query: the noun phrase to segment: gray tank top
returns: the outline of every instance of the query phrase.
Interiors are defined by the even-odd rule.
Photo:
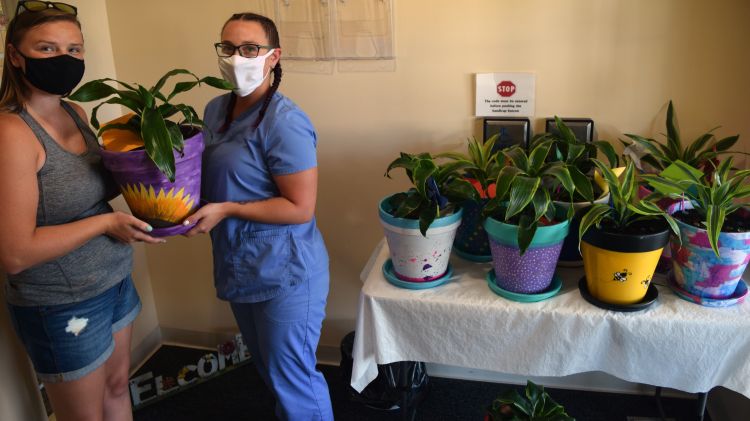
[[[85,139],[87,150],[79,156],[62,148],[25,109],[18,114],[29,126],[45,150],[46,158],[44,165],[37,174],[39,195],[36,220],[37,227],[64,224],[99,214],[113,212],[107,201],[116,187],[102,166],[96,136],[70,105],[61,101],[62,106],[71,116]],[[7,299],[10,304],[21,306],[32,306],[62,304],[77,302],[96,296],[115,285],[131,272],[132,264],[132,249],[129,244],[125,244],[105,235],[100,235],[67,254],[54,260],[39,264],[17,274],[7,276]]]

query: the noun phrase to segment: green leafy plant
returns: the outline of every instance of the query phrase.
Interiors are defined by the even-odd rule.
[[[535,145],[528,155],[524,149],[517,146],[501,152],[510,164],[502,167],[496,180],[496,196],[488,202],[483,212],[485,216],[490,216],[496,219],[518,225],[518,242],[520,251],[523,255],[530,244],[539,225],[543,218],[549,223],[554,219],[555,209],[550,192],[550,180],[556,180],[567,192],[571,199],[576,188],[566,164],[558,161],[545,162],[552,145],[552,140],[546,140]],[[572,217],[572,206],[567,216]]]
[[[456,203],[462,202],[477,192],[472,185],[460,175],[460,171],[466,167],[467,163],[459,161],[442,164],[437,163],[429,153],[411,154],[401,152],[400,157],[390,163],[384,175],[389,178],[392,170],[398,168],[403,168],[413,186],[408,191],[392,195],[389,201],[392,216],[403,218],[418,219],[420,232],[425,236],[428,228],[437,217],[453,213]]]
[[[478,202],[483,198],[488,198],[491,196],[490,187],[495,182],[500,170],[500,166],[498,162],[498,152],[492,152],[499,135],[493,135],[482,143],[475,138],[468,139],[468,153],[450,152],[442,153],[435,155],[435,159],[446,158],[455,162],[462,163],[462,167],[465,174],[479,184],[479,191],[471,195],[470,199]]]
[[[683,145],[673,104],[670,99],[666,116],[666,144],[661,143],[654,139],[632,134],[625,134],[632,142],[641,146],[647,153],[640,158],[660,172],[679,160],[697,169],[709,170],[713,167],[709,163],[715,161],[721,154],[738,153],[730,150],[738,140],[739,135],[730,136],[717,140],[713,132],[717,127],[701,135],[690,143]],[[629,142],[621,141],[626,146],[630,146]]]
[[[545,133],[536,135],[532,141],[532,148],[539,143],[550,140],[553,142],[552,150],[548,160],[562,162],[566,164],[576,189],[575,202],[583,201],[592,202],[596,199],[594,188],[595,184],[592,184],[593,172],[593,164],[590,158],[596,158],[598,152],[602,152],[607,158],[611,166],[619,166],[619,158],[611,144],[605,141],[586,142],[578,139],[570,128],[559,117],[555,116],[556,133]],[[565,196],[566,192],[559,186],[551,191],[556,200]]]
[[[608,227],[617,231],[622,231],[638,222],[643,221],[663,218],[675,234],[679,232],[676,223],[673,218],[653,202],[654,197],[647,197],[642,200],[638,198],[638,183],[634,164],[632,160],[628,160],[625,169],[619,177],[608,167],[598,159],[592,159],[594,163],[602,175],[609,188],[612,205],[599,203],[591,206],[583,216],[579,228],[579,244],[585,233],[593,226],[600,227],[602,223],[606,221]]]
[[[92,110],[91,125],[98,130],[98,136],[108,130],[117,129],[133,131],[143,139],[147,154],[160,171],[173,182],[175,175],[175,164],[173,150],[182,152],[185,135],[197,132],[203,123],[190,105],[169,103],[175,95],[188,91],[203,83],[219,89],[228,90],[233,88],[231,84],[219,78],[213,77],[199,78],[188,70],[182,69],[176,69],[168,71],[151,89],[138,84],[130,84],[113,79],[107,78],[90,81],[79,88],[70,96],[71,100],[82,102],[98,101],[109,97]],[[100,127],[96,114],[103,104],[114,104],[124,106],[135,114],[125,123],[113,123]],[[181,74],[190,76],[194,79],[176,83],[170,93],[165,95],[161,91],[169,78]],[[109,84],[110,82],[121,85],[122,89],[117,89]],[[177,121],[170,120],[171,117],[180,117]]]
[[[741,200],[750,197],[750,170],[732,171],[733,158],[730,157],[723,161],[708,176],[698,177],[694,175],[690,166],[680,161],[675,162],[676,166],[685,173],[685,178],[673,179],[651,175],[642,176],[649,184],[655,187],[658,196],[660,190],[676,189],[683,192],[681,195],[669,194],[670,197],[688,199],[692,202],[694,210],[699,214],[707,234],[711,246],[715,254],[719,257],[718,239],[727,217],[742,207]]]
[[[530,420],[537,421],[575,421],[575,419],[566,413],[564,407],[553,400],[545,390],[543,386],[539,386],[528,380],[523,397],[516,389],[510,389],[494,400],[487,410],[484,421],[499,421],[503,420],[520,421]]]

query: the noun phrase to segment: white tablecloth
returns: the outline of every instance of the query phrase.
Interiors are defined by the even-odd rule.
[[[352,387],[361,392],[377,375],[377,365],[401,361],[419,361],[526,376],[564,376],[582,372],[601,371],[627,381],[672,388],[692,393],[705,392],[720,385],[750,397],[750,307],[748,303],[726,308],[707,308],[680,299],[667,287],[659,286],[659,299],[645,311],[626,313],[604,310],[587,303],[576,288],[583,269],[558,269],[564,283],[561,291],[553,298],[537,303],[520,303],[507,300],[493,293],[486,284],[485,275],[492,265],[467,262],[455,256],[450,257],[456,278],[439,287],[423,290],[402,289],[388,283],[382,273],[382,266],[388,257],[388,247],[381,241],[362,273],[363,285],[359,302],[353,358]],[[664,280],[657,276],[655,283],[664,285]]]

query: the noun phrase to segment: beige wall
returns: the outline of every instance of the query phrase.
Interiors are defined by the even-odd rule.
[[[594,118],[601,138],[614,141],[625,131],[655,136],[662,131],[667,100],[674,99],[684,134],[690,138],[718,124],[720,135],[743,133],[741,150],[750,150],[749,94],[750,58],[743,43],[750,38],[750,5],[747,1],[629,0],[525,1],[491,0],[459,2],[442,0],[403,0],[395,2],[397,58],[396,71],[322,74],[285,73],[281,90],[302,106],[311,117],[319,133],[320,190],[317,216],[331,255],[332,283],[322,345],[337,345],[341,335],[353,329],[359,288],[359,272],[382,234],[374,207],[381,197],[405,186],[402,175],[393,181],[381,177],[387,164],[400,151],[436,151],[462,147],[466,137],[480,133],[478,121],[473,116],[473,75],[478,72],[525,71],[537,74],[536,129],[541,129],[541,118],[553,115]],[[218,75],[212,44],[218,40],[220,24],[233,12],[248,10],[260,2],[228,1],[208,3],[199,0],[125,1],[106,1],[117,75],[124,80],[152,84],[166,69],[185,67],[201,75]],[[207,238],[193,239],[173,238],[164,246],[145,248],[160,324],[165,327],[203,332],[227,332],[236,329],[227,306],[214,298],[211,276],[210,244]],[[199,110],[217,92],[210,87],[182,96]]]

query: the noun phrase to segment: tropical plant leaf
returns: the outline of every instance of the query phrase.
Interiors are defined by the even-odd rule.
[[[600,203],[594,203],[582,217],[579,227],[579,251],[580,249],[580,242],[587,231],[593,226],[598,226],[604,218],[610,216],[613,210],[609,205]]]
[[[162,88],[168,79],[173,76],[180,74],[187,74],[193,76],[197,82],[199,78],[191,72],[185,69],[174,69],[169,71],[163,76],[159,80],[153,87],[149,90],[152,95],[156,92],[160,92]]]
[[[600,152],[601,152],[605,155],[609,163],[610,167],[619,167],[619,158],[613,146],[609,142],[603,141],[595,141],[594,144]],[[591,158],[596,158],[596,156],[592,156]]]
[[[578,168],[572,166],[568,168],[568,170],[571,178],[575,187],[575,189],[585,200],[589,202],[593,202],[595,198],[594,197],[593,189],[590,178],[583,174]]]
[[[530,177],[522,175],[518,175],[514,179],[511,185],[510,192],[510,196],[508,205],[508,209],[506,213],[506,220],[521,212],[532,200],[540,184],[541,179],[537,177]]]
[[[175,163],[170,135],[164,120],[161,116],[156,108],[146,108],[143,112],[143,116],[141,124],[141,135],[144,140],[146,148],[146,152],[157,167],[171,182],[174,182],[175,172]]]
[[[424,206],[423,210],[420,214],[419,219],[419,228],[422,235],[426,237],[426,234],[429,227],[438,215],[439,213],[439,206],[436,204],[429,206]]]

